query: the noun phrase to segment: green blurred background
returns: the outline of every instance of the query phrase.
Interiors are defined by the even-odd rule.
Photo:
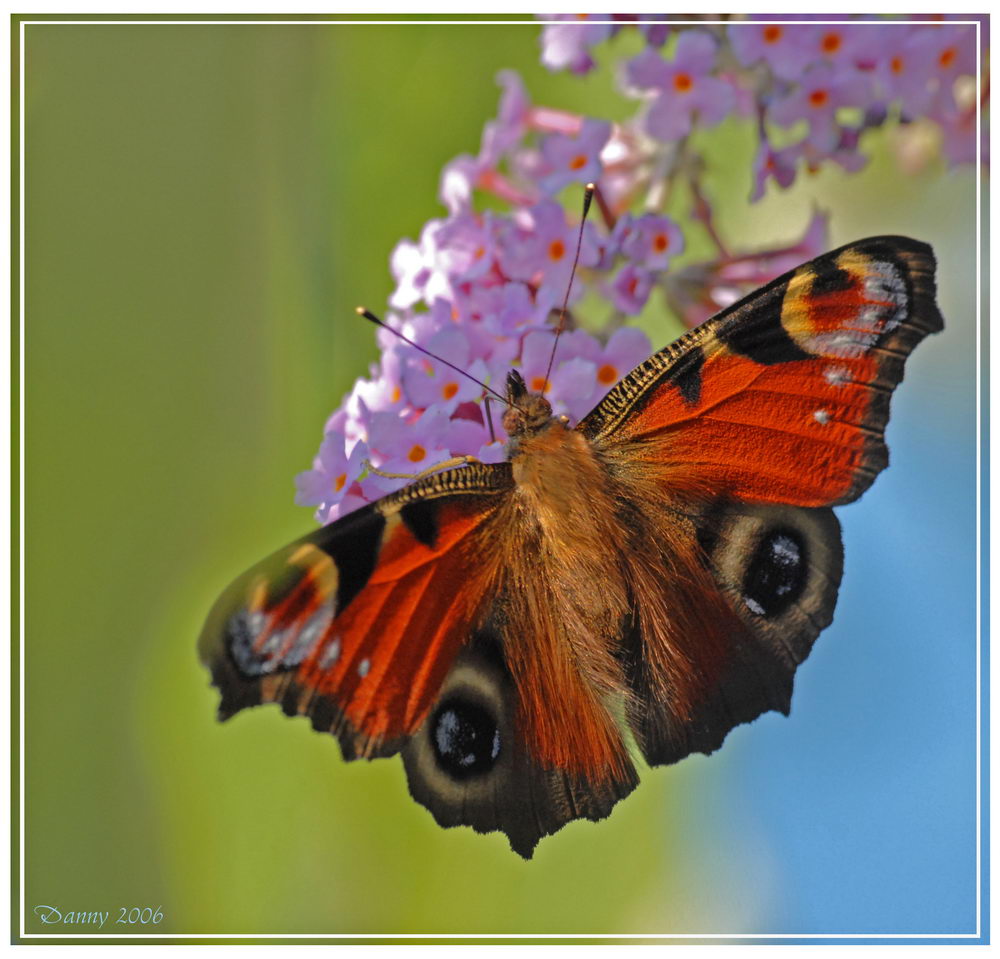
[[[26,28],[26,881],[27,931],[53,932],[30,915],[37,902],[77,910],[162,906],[163,923],[137,931],[198,934],[782,931],[780,903],[792,887],[760,821],[745,823],[726,805],[713,820],[691,814],[729,797],[746,809],[740,775],[754,731],[768,724],[800,722],[800,686],[791,721],[772,716],[734,734],[721,754],[650,773],[606,823],[575,823],[542,843],[530,864],[511,854],[503,836],[441,829],[408,796],[401,762],[343,764],[333,741],[267,707],[216,724],[216,697],[193,652],[202,619],[219,591],[250,563],[313,526],[311,511],[293,506],[293,474],[309,467],[327,416],[376,354],[371,330],[351,313],[359,301],[381,310],[392,287],[387,260],[394,244],[443,212],[436,200],[438,171],[456,153],[477,151],[481,127],[497,108],[496,70],[519,69],[536,102],[622,118],[634,108],[613,95],[606,70],[589,77],[552,76],[539,66],[537,26],[233,25],[33,25]],[[862,177],[829,172],[749,207],[750,128],[733,122],[712,136],[722,145],[709,183],[726,235],[747,247],[801,235],[815,201],[834,210],[832,245],[869,233],[906,232],[934,241],[945,267],[949,339],[917,352],[895,411],[916,440],[894,458],[901,490],[918,484],[930,456],[946,456],[920,433],[927,428],[960,444],[965,458],[924,497],[969,496],[974,323],[974,173],[932,167],[918,178],[899,175],[883,150]],[[940,542],[942,518],[926,510],[913,518],[921,543]],[[643,320],[655,344],[668,341],[678,329],[654,309]],[[974,531],[966,509],[957,547],[966,558]],[[971,695],[965,672],[955,696]]]

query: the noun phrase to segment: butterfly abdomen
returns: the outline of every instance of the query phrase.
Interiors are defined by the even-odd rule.
[[[628,612],[628,588],[620,561],[626,536],[617,522],[609,476],[586,438],[554,419],[542,429],[521,436],[511,463],[515,485],[509,506],[510,518],[496,527],[505,530],[502,546],[506,576],[502,611],[506,656],[520,694],[522,727],[537,759],[547,766],[603,779],[625,776],[631,768],[613,712],[615,702],[626,694],[625,680],[615,651],[622,622]]]

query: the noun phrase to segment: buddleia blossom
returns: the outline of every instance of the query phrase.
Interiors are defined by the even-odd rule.
[[[537,103],[518,75],[506,70],[497,77],[501,91],[496,115],[485,123],[477,152],[462,153],[444,166],[439,186],[442,213],[399,242],[389,258],[395,285],[377,338],[381,359],[356,383],[328,419],[312,468],[298,475],[296,502],[315,507],[317,521],[326,524],[436,468],[459,468],[461,456],[496,463],[506,458],[501,399],[509,370],[518,369],[531,390],[544,392],[555,412],[577,423],[629,371],[653,352],[648,335],[626,322],[649,308],[664,318],[664,340],[669,339],[668,316],[690,327],[828,247],[827,216],[818,210],[800,237],[771,248],[733,248],[719,229],[704,178],[713,129],[725,119],[753,125],[759,144],[747,176],[752,201],[832,162],[851,173],[864,165],[869,133],[888,124],[910,131],[929,124],[944,137],[947,160],[961,163],[975,155],[974,38],[968,26],[892,24],[861,21],[674,25],[668,17],[589,16],[557,18],[542,31],[542,60],[550,69],[588,73],[599,59],[612,61],[617,40],[630,30],[642,47],[608,71],[639,106],[633,117],[618,123]],[[585,182],[596,183],[593,211],[581,230],[579,206]],[[693,258],[688,248],[711,251]]]
[[[735,97],[730,83],[713,75],[717,60],[719,45],[713,35],[701,30],[688,30],[678,36],[673,56],[667,60],[651,46],[627,63],[626,74],[629,89],[650,100],[643,116],[643,126],[650,135],[663,142],[672,142],[687,136],[695,126],[712,127],[722,121],[733,108]]]
[[[671,23],[681,17],[637,18],[609,15],[604,36],[597,32],[598,18],[591,14],[584,25],[568,19],[543,29],[543,45],[556,36],[562,49],[585,50],[589,69],[603,53],[609,59],[620,34],[632,30],[646,41],[643,50],[616,64],[623,92],[642,101],[633,123],[664,146],[676,143],[698,129],[710,129],[726,117],[758,117],[759,165],[750,196],[756,201],[764,195],[763,182],[772,179],[784,189],[803,171],[814,172],[830,162],[854,172],[866,164],[864,132],[887,124],[928,122],[940,133],[941,152],[952,165],[975,156],[976,142],[968,104],[962,104],[963,83],[975,79],[977,69],[975,27],[965,22],[909,22],[871,17],[800,17],[794,24],[777,15],[719,23]],[[768,152],[775,130],[799,126],[805,121],[806,136],[781,144],[782,153]],[[577,69],[569,64],[542,57],[549,69]],[[844,119],[849,111],[864,115],[861,123]],[[665,152],[659,170],[669,172],[670,158]]]

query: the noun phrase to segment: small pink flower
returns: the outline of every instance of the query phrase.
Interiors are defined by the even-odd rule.
[[[435,267],[445,275],[450,290],[459,283],[481,277],[490,271],[495,257],[494,222],[492,214],[488,211],[482,214],[462,213],[445,220],[437,231],[435,237]]]
[[[661,141],[670,142],[680,139],[690,132],[695,123],[708,128],[717,124],[730,112],[734,104],[733,90],[729,83],[711,75],[716,59],[717,45],[711,34],[698,30],[688,30],[679,35],[673,61],[666,61],[650,47],[627,63],[626,76],[631,87],[651,92],[653,98],[645,117],[645,126],[650,135]]]
[[[542,140],[541,151],[545,172],[540,181],[543,190],[551,196],[572,182],[586,183],[599,180],[602,170],[599,153],[608,141],[611,131],[611,123],[586,119],[577,135],[550,134]]]
[[[406,364],[402,343],[397,341],[382,351],[379,363],[372,366],[370,379],[358,378],[344,403],[344,409],[352,416],[359,416],[361,403],[369,410],[384,411],[399,411],[407,405],[408,401],[403,384],[403,375]]]
[[[448,434],[452,421],[448,410],[434,404],[424,410],[417,418],[404,420],[391,414],[373,414],[369,440],[371,462],[384,472],[414,475],[452,457]],[[360,483],[365,496],[375,498],[400,488],[411,481],[405,478],[392,478],[381,476],[372,470]]]
[[[547,200],[521,213],[519,224],[508,224],[502,233],[499,245],[499,261],[504,274],[511,279],[524,281],[537,286],[539,295],[561,299],[567,290],[573,265],[579,227],[568,225],[564,208],[553,201]],[[599,261],[599,246],[596,240],[593,222],[586,222],[584,227],[580,251],[580,266],[594,266]],[[576,283],[571,291],[570,302],[576,301],[583,293],[583,283]]]
[[[326,433],[313,463],[313,468],[296,476],[297,491],[295,501],[299,505],[317,505],[317,519],[322,520],[330,508],[342,500],[362,473],[363,463],[369,453],[364,442],[355,443],[349,455],[345,452],[346,438],[342,432],[331,431]]]
[[[929,84],[929,71],[921,47],[920,34],[923,28],[895,29],[885,38],[876,61],[875,76],[880,88],[880,94],[888,101],[899,101],[905,116],[912,117],[924,113],[930,102],[932,94]]]
[[[728,39],[737,58],[745,67],[763,61],[768,65],[777,77],[787,80],[797,80],[810,62],[810,53],[803,42],[804,32],[811,28],[781,23],[757,22],[735,22],[727,27]]]
[[[838,23],[827,23],[808,28],[808,32],[801,39],[809,63],[825,61],[833,66],[848,69],[853,66],[870,64],[880,44],[885,42],[885,34],[892,31],[881,30],[862,24],[847,21]]]
[[[654,276],[650,271],[632,263],[628,263],[620,270],[606,291],[616,308],[629,315],[638,315],[645,305],[653,286]]]
[[[809,69],[803,77],[800,85],[773,103],[768,114],[771,120],[782,126],[790,126],[800,120],[806,120],[809,125],[808,141],[819,150],[832,150],[839,142],[839,130],[836,117],[838,109],[845,107],[866,107],[871,99],[870,83],[856,71],[841,73],[828,64],[820,63]]]
[[[623,326],[615,331],[593,359],[596,367],[596,393],[590,398],[591,406],[596,405],[610,389],[637,366],[652,354],[652,345],[647,335],[639,328]]]
[[[671,218],[651,213],[647,213],[633,220],[627,233],[621,240],[621,252],[637,265],[653,271],[666,269],[673,257],[682,253],[684,249],[684,237],[678,225]]]
[[[436,405],[450,414],[462,403],[476,399],[482,394],[482,387],[477,385],[471,377],[483,382],[488,375],[488,370],[482,359],[471,361],[469,338],[456,324],[442,329],[427,341],[426,348],[440,360],[415,352],[403,376],[407,395],[414,406],[420,408]],[[453,367],[467,372],[470,376],[464,376]]]

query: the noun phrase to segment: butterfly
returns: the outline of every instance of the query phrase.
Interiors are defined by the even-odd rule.
[[[505,832],[513,850],[528,859],[540,839],[576,819],[600,820],[638,784],[628,738],[650,766],[674,763],[692,752],[713,753],[732,728],[770,710],[789,714],[794,673],[832,617],[844,566],[840,527],[831,507],[859,498],[889,461],[884,437],[891,397],[915,344],[944,325],[935,301],[934,256],[929,245],[901,236],[880,236],[848,244],[783,275],[685,334],[631,371],[573,428],[512,369],[506,383],[507,460],[496,464],[473,462],[424,477],[293,542],[237,578],[214,605],[199,640],[199,655],[221,693],[220,718],[271,701],[338,738],[345,760],[402,755],[411,795],[443,825]]]

